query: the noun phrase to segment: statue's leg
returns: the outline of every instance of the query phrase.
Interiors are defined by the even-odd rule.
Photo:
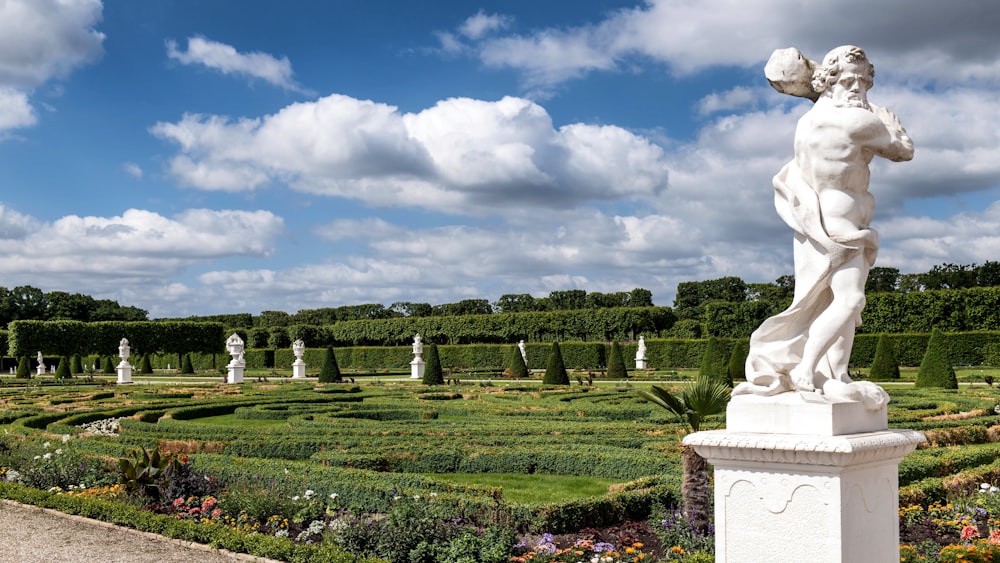
[[[865,303],[864,288],[869,266],[860,252],[830,276],[830,288],[833,294],[833,300],[822,313],[818,315],[809,329],[809,334],[804,346],[802,361],[790,373],[794,383],[800,390],[812,390],[823,385],[827,377],[816,369],[825,355],[832,369],[831,377],[837,378],[846,372],[852,346],[858,316]]]

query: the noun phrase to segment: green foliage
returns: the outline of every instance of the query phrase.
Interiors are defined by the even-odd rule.
[[[950,389],[958,389],[957,378],[947,351],[943,333],[939,329],[935,328],[932,333],[919,369],[915,384],[916,387],[936,387]]]
[[[150,359],[150,354],[143,354],[140,364],[139,373],[142,374],[154,374]]]
[[[154,449],[151,454],[143,448],[138,451],[134,452],[131,458],[120,458],[117,463],[117,468],[121,484],[129,491],[139,492],[151,498],[155,499],[159,497],[159,487],[164,478],[166,470],[171,460],[171,457],[161,457],[158,450]]]
[[[749,340],[740,339],[734,344],[727,368],[729,380],[732,382],[745,379],[745,366],[749,351]]]
[[[191,359],[191,354],[184,354],[183,359],[181,370],[180,374],[194,374],[195,372]]]
[[[518,346],[511,346],[508,363],[507,369],[508,368],[512,377],[517,377],[522,378],[528,376],[528,370],[525,363]]]
[[[83,374],[84,370],[81,356],[78,354],[74,354],[71,358],[70,369],[72,374]]]
[[[871,368],[869,375],[869,379],[876,381],[883,381],[900,378],[899,364],[892,344],[886,334],[879,335],[879,337],[874,359]]]
[[[103,360],[103,368],[102,370],[104,374],[113,374],[116,372],[114,360],[111,356],[105,356]]]
[[[708,339],[700,367],[700,376],[709,378],[727,384],[730,388],[734,385],[729,373],[728,364],[728,355],[716,337],[712,336]]]
[[[5,356],[8,352],[8,331],[4,329],[0,329],[0,356]],[[0,324],[0,326],[6,326],[6,324]]]
[[[628,372],[624,360],[620,345],[617,341],[613,341],[611,347],[611,351],[607,367],[607,374],[609,378],[618,379],[623,379],[628,378]]]
[[[553,342],[552,344],[543,379],[543,383],[553,385],[569,385],[570,383],[560,350],[558,342]]]
[[[651,386],[650,391],[640,390],[638,394],[648,401],[661,407],[675,415],[690,427],[692,431],[699,431],[702,423],[707,418],[724,412],[731,397],[731,390],[729,386],[711,377],[700,375],[694,382],[683,387],[679,395],[675,395],[668,390],[657,386]]]
[[[745,338],[750,336],[752,332],[758,328],[762,322],[775,312],[773,302],[759,301],[735,302],[716,301],[707,303],[703,306],[705,330],[710,335],[737,338]]]
[[[16,379],[29,379],[31,376],[29,362],[29,358],[26,356],[21,356],[16,371]]]
[[[422,382],[426,385],[444,385],[444,379],[441,360],[439,354],[437,344],[431,343],[426,349],[426,353],[427,357]]]
[[[326,383],[340,382],[343,380],[335,354],[332,346],[327,346],[325,355],[319,376],[319,382]]]
[[[69,357],[63,356],[60,360],[57,368],[55,374],[55,379],[66,379],[71,378],[70,362]]]
[[[668,337],[683,339],[696,339],[701,338],[703,331],[702,323],[698,320],[692,319],[681,319],[674,324],[668,332]]]
[[[108,321],[87,323],[76,321],[37,321],[19,320],[9,324],[9,340],[12,356],[32,355],[36,350],[45,350],[57,355],[86,354],[112,354],[117,352],[120,340],[124,337],[128,339],[133,349],[149,353],[160,352],[178,354],[193,352],[216,353],[221,351],[226,338],[222,323],[163,322],[141,322]]]

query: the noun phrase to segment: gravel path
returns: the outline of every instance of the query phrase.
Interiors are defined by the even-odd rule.
[[[272,560],[212,548],[208,546],[137,531],[94,520],[9,501],[3,499],[0,503],[0,560],[4,563],[142,563],[147,562],[170,563],[232,563],[236,561],[264,563],[279,563]]]

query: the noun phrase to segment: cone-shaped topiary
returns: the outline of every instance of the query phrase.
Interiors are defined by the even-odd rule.
[[[192,363],[191,359],[190,354],[184,354],[183,361],[181,371],[182,374],[194,374],[195,372]]]
[[[749,351],[749,342],[741,339],[734,344],[733,350],[729,361],[727,371],[731,382],[746,380],[745,367],[746,361]]]
[[[916,378],[915,387],[933,387],[951,389],[958,389],[957,378],[949,357],[944,335],[938,328],[934,328],[930,338]]]
[[[149,354],[143,355],[141,360],[139,374],[153,374],[153,370],[149,356]]]
[[[105,356],[103,363],[103,373],[108,374],[114,374],[116,370],[115,369],[115,362],[111,356]]]
[[[880,381],[884,381],[890,379],[899,379],[900,375],[899,364],[894,347],[889,339],[888,335],[883,333],[878,339],[875,354],[869,376],[869,380]]]
[[[436,344],[431,343],[427,348],[426,356],[427,356],[422,383],[426,385],[443,385],[444,381],[443,372],[438,350]]]
[[[319,382],[326,383],[335,383],[342,382],[342,376],[338,366],[334,350],[332,346],[327,346],[323,362],[319,376]]]
[[[553,342],[550,352],[546,367],[543,383],[551,385],[569,385],[570,383],[567,371],[566,371],[558,342]]]
[[[55,379],[67,379],[71,377],[70,362],[68,357],[63,356],[60,361],[56,370],[55,375]]]
[[[518,346],[512,346],[509,359],[509,369],[511,377],[528,377],[528,370]]]
[[[71,357],[70,368],[72,374],[80,374],[84,372],[84,370],[81,355],[75,354]]]
[[[620,379],[624,379],[628,378],[628,372],[623,357],[620,345],[617,341],[613,341],[612,344],[607,366],[607,374],[609,378]]]
[[[701,375],[726,384],[732,387],[733,382],[729,375],[728,366],[728,358],[721,346],[716,337],[713,336],[708,339],[700,368],[700,375]]]
[[[26,356],[22,356],[19,361],[16,372],[16,379],[29,379],[31,375],[30,371],[29,358]]]

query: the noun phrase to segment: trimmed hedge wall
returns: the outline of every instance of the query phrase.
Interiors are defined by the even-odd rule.
[[[195,352],[215,353],[223,351],[226,337],[221,323],[166,322],[132,322],[112,321],[89,323],[77,321],[14,321],[9,323],[8,337],[9,355],[15,357],[26,355],[33,356],[40,350],[47,355],[99,354],[104,355],[117,354],[120,341],[123,337],[128,339],[134,355],[161,352],[180,354]]]

